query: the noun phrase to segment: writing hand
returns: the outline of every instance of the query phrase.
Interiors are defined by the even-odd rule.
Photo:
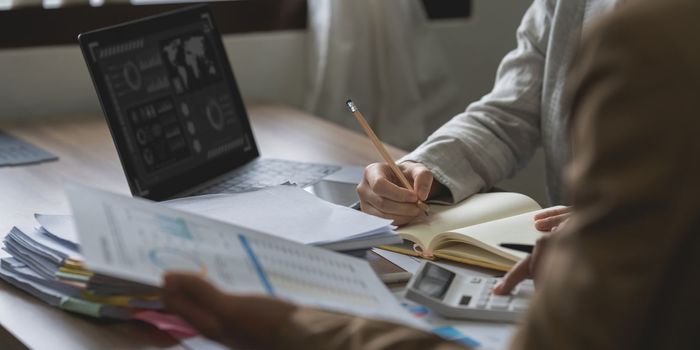
[[[416,204],[418,200],[424,201],[443,186],[433,180],[432,172],[422,164],[413,162],[404,162],[398,166],[412,185],[414,190],[409,190],[403,187],[400,181],[386,163],[374,163],[366,167],[362,180],[357,189],[360,200],[361,210],[369,214],[393,220],[395,225],[404,225],[424,213]]]

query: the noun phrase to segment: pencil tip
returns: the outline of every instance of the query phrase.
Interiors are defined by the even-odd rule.
[[[350,99],[349,98],[346,102],[346,105],[349,110],[349,111],[353,112],[353,113],[357,111],[357,109],[352,100]]]

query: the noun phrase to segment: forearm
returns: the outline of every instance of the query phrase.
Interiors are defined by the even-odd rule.
[[[387,322],[367,319],[348,315],[322,311],[315,309],[300,307],[293,313],[275,336],[273,349],[299,349],[352,350],[356,349],[369,350],[428,350],[461,350],[466,349],[457,344],[447,341],[432,334],[415,329]]]
[[[400,162],[411,161],[422,163],[432,171],[436,180],[448,189],[454,201],[457,202],[475,193],[487,190],[500,181],[511,175],[530,158],[540,143],[539,122],[539,114],[535,115],[529,111],[505,112],[506,109],[516,107],[507,105],[493,106],[497,103],[487,96],[484,101],[475,103],[465,112],[456,116],[433,134],[415,150],[400,160]]]
[[[524,17],[517,34],[518,47],[503,58],[499,67],[495,85],[490,93],[469,106],[465,112],[456,116],[430,136],[427,141],[400,161],[418,161],[428,167],[439,182],[448,188],[455,203],[477,192],[488,190],[498,182],[510,176],[530,159],[540,144],[541,105],[545,58],[543,53],[547,51],[551,11],[544,1],[535,1]]]

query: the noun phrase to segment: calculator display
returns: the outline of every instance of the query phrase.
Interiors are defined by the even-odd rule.
[[[413,287],[422,293],[437,299],[442,299],[454,278],[456,274],[433,264],[430,264],[425,267],[419,279],[415,282]]]

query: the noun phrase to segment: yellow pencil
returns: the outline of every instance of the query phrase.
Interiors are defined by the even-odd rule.
[[[346,103],[347,108],[353,113],[356,119],[385,161],[391,168],[395,175],[406,189],[413,191],[413,189],[411,185],[383,145],[357,108],[350,98]],[[419,199],[417,203],[417,206],[424,211],[426,215],[429,213],[429,206]]]

